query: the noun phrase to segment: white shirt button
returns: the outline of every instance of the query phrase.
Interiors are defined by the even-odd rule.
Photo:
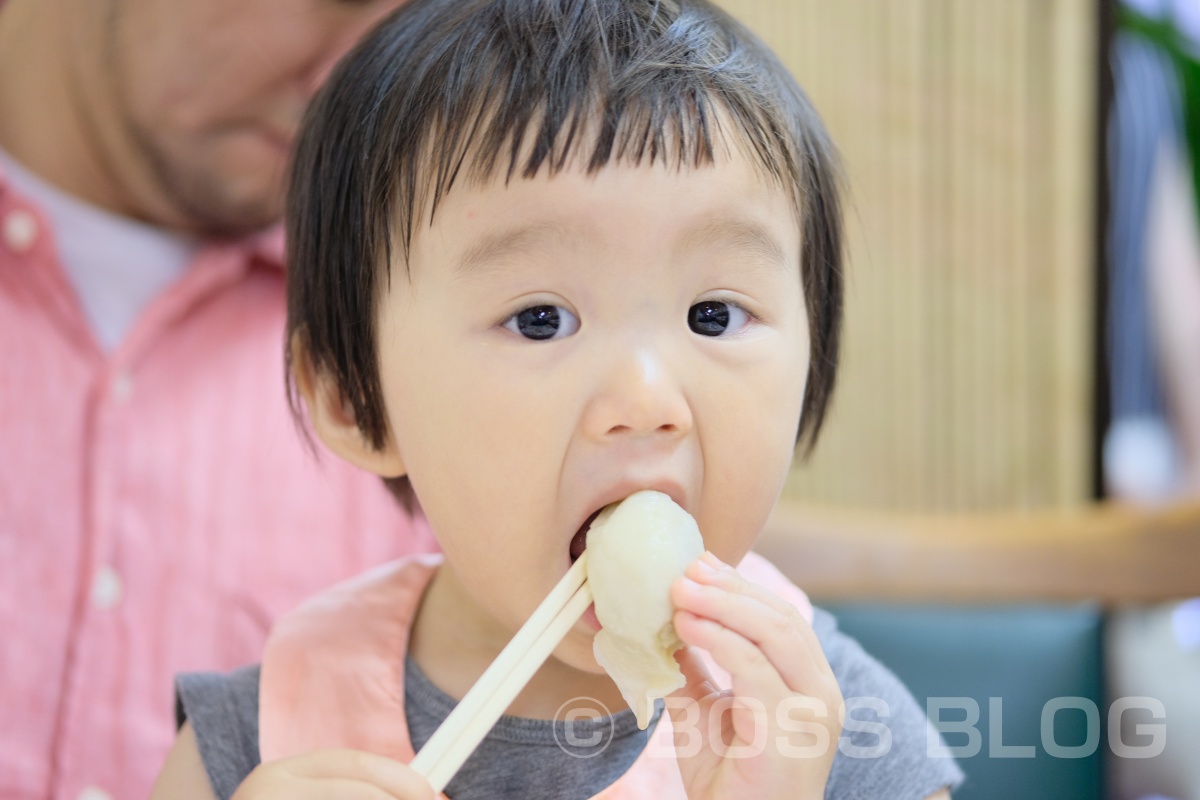
[[[98,787],[92,786],[88,786],[79,793],[77,800],[112,800],[111,795]]]
[[[112,393],[115,400],[122,403],[126,402],[131,397],[133,390],[133,378],[131,373],[122,371],[114,379],[112,385]]]
[[[119,604],[123,595],[123,585],[120,576],[112,567],[102,566],[97,571],[93,581],[91,596],[92,603],[98,610],[111,610]]]
[[[17,209],[8,213],[3,220],[3,237],[6,244],[11,250],[19,254],[29,251],[36,242],[38,234],[38,222],[32,213],[23,209]]]

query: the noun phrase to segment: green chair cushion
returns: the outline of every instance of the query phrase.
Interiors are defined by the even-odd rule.
[[[1107,719],[1103,693],[1101,610],[1091,605],[1035,606],[912,606],[845,603],[822,605],[838,617],[840,628],[896,673],[933,717],[940,716],[946,744],[956,749],[967,780],[954,794],[956,800],[1038,800],[1097,800],[1101,798]],[[979,717],[973,725],[966,724],[976,709]]]

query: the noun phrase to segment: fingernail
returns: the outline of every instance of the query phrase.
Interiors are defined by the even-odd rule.
[[[713,565],[702,559],[696,562],[698,571],[703,575],[707,577],[715,577],[718,573],[718,569]]]

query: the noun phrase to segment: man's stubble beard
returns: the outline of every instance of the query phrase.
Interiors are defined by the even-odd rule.
[[[155,217],[163,215],[144,214],[150,222],[164,227],[180,229],[192,234],[216,238],[236,238],[263,230],[281,219],[283,207],[282,184],[275,196],[248,200],[234,198],[228,184],[216,171],[207,169],[199,160],[189,160],[184,156],[174,156],[153,129],[136,121],[129,91],[130,78],[120,59],[123,0],[110,0],[105,21],[104,61],[124,140],[130,143],[133,157],[141,162],[138,166],[148,174],[156,194],[168,204],[171,223]]]
[[[216,238],[235,238],[260,231],[279,221],[282,214],[282,187],[277,198],[249,200],[234,199],[219,176],[195,162],[187,163],[183,158],[174,158],[159,146],[151,132],[139,126],[127,114],[126,131],[161,195],[170,203],[173,214],[184,219],[188,232]]]

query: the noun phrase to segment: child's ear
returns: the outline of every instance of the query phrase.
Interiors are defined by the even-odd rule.
[[[314,430],[323,443],[334,453],[352,464],[386,478],[400,477],[407,473],[390,434],[381,448],[377,448],[359,428],[353,407],[333,378],[327,372],[316,370],[298,331],[290,342],[292,371],[296,385],[302,397]]]

